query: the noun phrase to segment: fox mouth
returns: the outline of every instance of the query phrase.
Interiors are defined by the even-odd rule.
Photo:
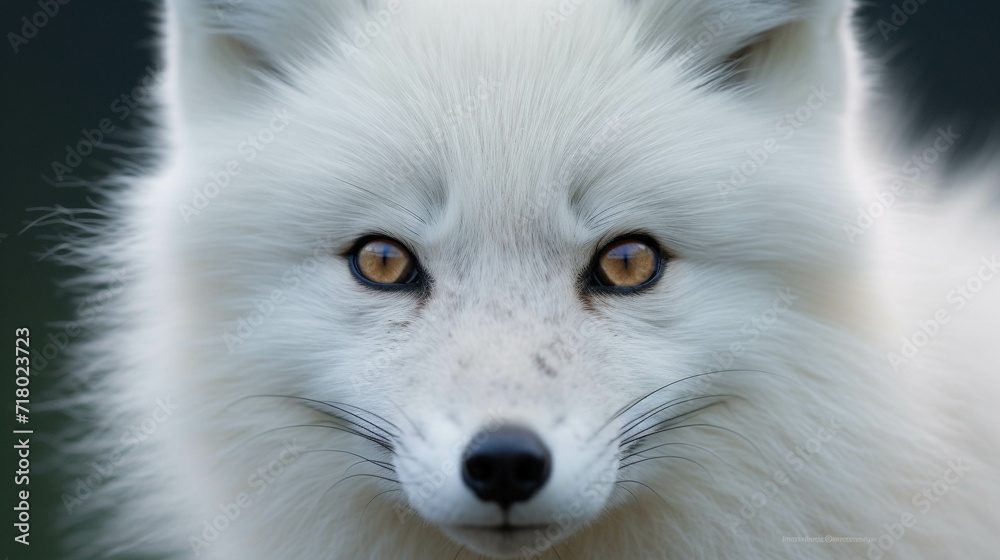
[[[506,523],[495,525],[476,525],[462,524],[445,526],[441,527],[442,531],[454,541],[477,553],[496,558],[507,558],[524,553],[526,550],[535,551],[540,534],[544,534],[549,525],[514,525]],[[536,552],[544,552],[544,548]]]
[[[471,533],[478,533],[498,535],[515,535],[527,532],[538,530],[544,531],[548,526],[539,524],[531,525],[513,525],[508,523],[504,523],[499,525],[454,525],[453,527],[458,530],[467,531]]]

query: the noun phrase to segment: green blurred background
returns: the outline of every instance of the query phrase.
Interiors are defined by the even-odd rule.
[[[66,146],[81,141],[82,131],[97,128],[102,119],[110,118],[116,130],[105,140],[127,151],[139,149],[134,131],[143,123],[133,112],[125,120],[112,104],[138,84],[152,63],[154,43],[152,29],[157,3],[133,0],[67,1],[15,54],[9,33],[21,34],[24,18],[39,12],[38,0],[1,0],[0,25],[6,39],[0,47],[0,87],[3,133],[0,137],[3,190],[0,207],[0,295],[1,343],[13,347],[15,327],[30,326],[33,347],[40,348],[50,334],[59,331],[54,322],[72,318],[71,304],[58,282],[74,273],[38,257],[54,245],[52,226],[21,231],[50,207],[87,208],[88,188],[54,180],[52,161],[64,161]],[[1000,112],[1000,4],[992,0],[928,0],[897,30],[878,26],[878,20],[892,23],[893,5],[902,6],[903,1],[873,0],[866,2],[859,15],[859,28],[865,32],[867,48],[890,67],[890,86],[903,107],[913,107],[913,136],[920,136],[938,121],[952,122],[963,135],[958,155],[976,154],[995,128]],[[52,454],[44,435],[56,432],[65,420],[58,412],[31,414],[29,427],[35,431],[32,443],[30,548],[13,543],[16,456],[14,452],[14,360],[5,366],[0,432],[4,433],[0,499],[1,555],[13,559],[59,559],[55,520],[62,490],[46,457]],[[120,159],[142,159],[119,150],[97,149],[73,173],[85,183],[121,166]],[[59,378],[59,355],[31,379],[33,403]]]

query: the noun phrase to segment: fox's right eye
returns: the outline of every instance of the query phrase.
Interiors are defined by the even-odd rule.
[[[352,270],[356,276],[364,282],[384,287],[398,287],[412,284],[417,280],[418,274],[416,260],[410,252],[398,242],[388,238],[372,238],[362,242],[349,258]]]

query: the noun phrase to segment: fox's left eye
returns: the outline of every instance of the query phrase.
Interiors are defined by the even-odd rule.
[[[416,258],[404,247],[400,243],[388,238],[372,238],[360,244],[350,257],[351,268],[358,277],[368,283],[388,287],[408,285],[414,283],[417,278]]]
[[[598,254],[593,267],[593,279],[599,287],[622,289],[637,289],[650,284],[659,274],[662,264],[662,258],[659,250],[652,241],[641,238],[630,238],[616,240],[605,246]]]

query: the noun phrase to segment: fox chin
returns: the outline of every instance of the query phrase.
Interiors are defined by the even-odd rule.
[[[146,135],[158,154],[153,166],[107,180],[103,226],[77,240],[68,258],[94,292],[124,278],[73,355],[75,425],[67,447],[85,458],[62,497],[72,521],[91,519],[66,539],[73,557],[406,560],[498,558],[577,559],[988,559],[1000,548],[1000,377],[1000,220],[988,197],[998,183],[997,166],[948,175],[941,168],[962,132],[944,125],[908,151],[887,149],[878,128],[877,76],[853,39],[853,2],[842,0],[300,0],[168,0],[160,17],[162,69]],[[87,478],[95,464],[112,465],[110,474]]]

